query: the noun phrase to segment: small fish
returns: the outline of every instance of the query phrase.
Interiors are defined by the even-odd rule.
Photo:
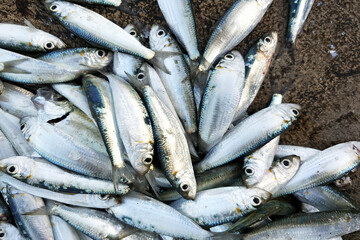
[[[233,49],[237,45],[253,30],[260,21],[271,4],[273,0],[237,0],[225,14],[216,27],[209,40],[206,47],[198,69],[200,71],[207,71],[217,59]]]
[[[301,107],[296,104],[282,104],[276,105],[261,110],[247,118],[232,129],[224,136],[222,140],[209,151],[203,160],[195,165],[194,168],[197,173],[203,172],[207,170],[224,164],[246,154],[270,141],[290,126],[297,118],[299,116]]]
[[[196,60],[200,55],[198,48],[196,33],[194,17],[192,11],[192,7],[191,0],[182,0],[178,1],[174,0],[157,0],[158,4],[167,23],[181,45],[185,48],[188,53],[191,60]]]
[[[13,225],[9,223],[5,222],[0,222],[0,239],[3,240],[25,240],[25,239],[21,234],[17,228]]]
[[[4,23],[0,23],[0,32],[7,33],[1,35],[0,40],[0,47],[12,50],[25,51],[48,51],[56,49],[65,48],[66,44],[58,38],[48,33],[41,30],[35,28],[30,22],[26,20],[25,23],[29,26],[25,26],[14,24]]]
[[[288,41],[294,44],[296,39],[298,35],[301,31],[304,24],[306,20],[315,1],[313,0],[291,0],[289,24],[288,23],[287,41]]]
[[[245,77],[245,66],[244,59],[238,51],[231,51],[223,57],[213,70],[211,71],[202,100],[200,109],[199,126],[199,135],[200,137],[199,142],[200,148],[206,153],[215,145],[220,141],[230,126],[240,99]]]
[[[198,224],[204,227],[209,227],[233,221],[238,219],[245,214],[253,211],[270,198],[271,194],[261,189],[256,188],[248,189],[245,187],[223,187],[221,188],[216,188],[203,191],[198,193],[195,200],[190,200],[180,199],[170,204],[171,207],[193,220]]]

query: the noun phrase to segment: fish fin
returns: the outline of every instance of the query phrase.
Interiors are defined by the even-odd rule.
[[[225,232],[214,232],[210,238],[212,240],[221,240],[225,239],[230,240],[235,240],[242,239],[243,234],[237,234]]]
[[[31,29],[33,30],[37,30],[35,26],[28,20],[25,18],[24,17],[24,22],[26,26],[27,26]]]
[[[29,212],[21,214],[24,215],[28,216],[31,215],[29,216],[34,215],[51,215],[49,211],[47,210],[46,206],[43,206],[43,207],[35,209]]]
[[[133,175],[127,167],[122,168],[118,168],[115,166],[113,166],[112,169],[112,179],[114,186],[114,188],[116,192],[120,191],[120,189],[118,187],[119,183],[125,184],[129,184],[134,183],[135,179],[134,175]]]
[[[145,174],[145,177],[147,180],[157,199],[161,200],[160,193],[159,195],[159,190],[158,190],[155,178],[151,169]]]
[[[141,92],[143,87],[147,85],[148,85],[150,84],[143,81],[144,80],[139,80],[137,76],[134,76],[130,74],[125,71],[126,76],[127,76],[130,81],[131,85],[137,90],[140,92]]]
[[[183,54],[176,52],[172,52],[158,51],[154,54],[156,55],[150,60],[149,61],[153,66],[161,70],[167,74],[171,75],[170,71],[167,68],[164,63],[164,60],[168,58],[169,57],[178,55],[182,55]]]
[[[24,59],[20,59],[9,61],[1,62],[0,64],[3,64],[4,66],[4,68],[2,72],[12,73],[21,74],[31,74],[31,72],[26,71],[22,69],[16,67],[16,65],[17,65],[29,60],[26,58]]]

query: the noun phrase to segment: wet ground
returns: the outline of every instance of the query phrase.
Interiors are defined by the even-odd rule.
[[[250,109],[251,113],[267,106],[273,93],[283,93],[285,102],[299,103],[302,107],[302,116],[287,132],[282,135],[281,143],[299,145],[323,149],[339,143],[354,140],[360,140],[360,27],[360,0],[330,0],[322,1],[316,0],[302,33],[298,37],[295,48],[295,62],[291,57],[291,51],[285,47],[284,41],[288,19],[289,0],[275,0],[260,24],[237,48],[243,55],[264,34],[271,31],[277,31],[279,35],[280,47],[262,87],[254,103]],[[71,47],[88,46],[84,41],[71,34],[54,20],[45,9],[41,1],[35,0],[0,0],[0,22],[22,23],[25,17],[36,27],[49,32],[59,37]],[[87,6],[123,27],[130,23],[135,23],[147,30],[154,23],[164,24],[163,18],[155,0],[133,1],[128,0],[127,6],[122,9],[111,7]],[[222,16],[235,0],[193,0],[200,51],[203,51],[217,20]],[[351,174],[352,184],[342,189],[360,204],[360,171]],[[360,233],[355,233],[343,238],[350,240],[360,239]],[[136,13],[136,15],[128,15],[122,11]]]

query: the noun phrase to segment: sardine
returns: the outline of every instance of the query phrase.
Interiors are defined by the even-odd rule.
[[[21,234],[17,228],[13,225],[9,223],[5,222],[0,222],[0,238],[3,240],[25,240],[25,239]]]
[[[14,149],[12,145],[5,135],[4,135],[2,131],[0,129],[0,159],[8,158],[9,157],[17,156],[18,154],[15,149]]]
[[[279,145],[276,152],[275,156],[278,158],[280,158],[291,155],[296,155],[300,157],[302,162],[306,161],[316,154],[320,152],[321,151],[313,148],[309,148],[300,146],[288,145]]]

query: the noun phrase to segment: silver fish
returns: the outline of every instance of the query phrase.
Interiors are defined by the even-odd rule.
[[[242,91],[241,97],[234,116],[234,122],[239,122],[246,114],[247,109],[251,104],[255,98],[259,90],[270,67],[271,61],[276,49],[278,41],[278,34],[275,32],[271,32],[260,39],[249,51],[245,57],[245,82],[244,87]]]
[[[274,194],[275,196],[279,196],[314,187],[334,180],[341,177],[354,168],[360,163],[360,142],[345,142],[326,149],[315,155],[306,161],[302,163],[297,173],[284,187]]]
[[[119,185],[116,192],[112,183],[113,182],[98,179],[94,179],[79,175],[69,173],[45,161],[40,159],[19,156],[0,160],[0,170],[21,181],[34,186],[48,189],[54,191],[78,193],[116,194],[126,194],[130,189],[127,185]]]
[[[262,189],[267,191],[272,194],[276,192],[289,182],[294,176],[298,170],[301,162],[299,156],[290,156],[279,159],[274,161],[271,167],[268,171],[264,176],[261,181],[254,185],[254,187]]]
[[[260,21],[272,2],[272,0],[237,0],[225,14],[213,32],[210,39],[207,44],[203,57],[198,68],[201,71],[207,71],[216,60],[231,50],[243,40],[256,26]]]
[[[12,213],[17,224],[20,228],[22,233],[25,237],[30,239],[47,240],[54,240],[54,238],[49,218],[49,216],[31,216],[23,215],[34,210],[46,206],[41,198],[33,196],[17,189],[11,186],[7,186],[7,192],[9,204]]]
[[[295,215],[275,221],[244,236],[243,240],[276,239],[280,240],[297,239],[308,239],[317,240],[328,239],[344,235],[356,231],[360,230],[360,217],[359,213],[355,213],[335,211],[333,212],[326,212],[307,214],[299,214]]]
[[[80,239],[75,228],[59,217],[52,215],[51,214],[50,219],[51,223],[55,239],[58,240],[80,240]]]
[[[203,191],[198,193],[195,200],[190,200],[180,199],[170,204],[170,206],[186,216],[190,218],[200,225],[202,226],[209,227],[233,221],[238,219],[245,214],[255,210],[259,206],[270,198],[271,194],[261,189],[256,188],[248,189],[245,187],[223,187],[221,188],[216,188]]]
[[[192,5],[190,0],[182,0],[178,1],[174,0],[157,0],[158,4],[167,23],[181,45],[185,48],[188,53],[191,60],[196,60],[200,55],[198,48],[197,40],[196,35],[195,23],[192,11]]]
[[[70,135],[51,125],[45,122],[41,122],[35,118],[24,118],[22,121],[23,129],[23,133],[28,143],[42,156],[53,163],[73,171],[89,176],[108,180],[111,179],[111,172],[112,174],[111,163],[109,157],[90,148],[77,141]]]
[[[264,109],[250,116],[243,121],[226,134],[220,142],[210,150],[203,160],[194,166],[195,171],[199,173],[224,164],[250,152],[262,145],[270,141],[291,125],[294,120],[296,120],[299,115],[300,106],[295,104],[282,104],[276,105]]]
[[[290,15],[288,27],[287,37],[287,41],[294,43],[298,35],[301,31],[304,24],[306,20],[315,1],[313,0],[293,0],[289,2],[291,2],[290,11]]]
[[[2,159],[10,157],[17,156],[18,154],[15,149],[14,149],[12,145],[7,138],[0,129],[0,159]]]
[[[136,171],[140,174],[143,175],[148,172],[153,159],[154,148],[153,150],[154,139],[151,126],[150,118],[145,106],[137,92],[131,87],[129,83],[113,74],[106,74],[110,84],[114,103],[114,109],[116,117],[117,126],[118,126],[121,138],[124,145],[131,164]]]
[[[114,51],[120,51],[139,56],[146,59],[151,59],[155,56],[155,52],[142,45],[136,38],[114,23],[97,13],[78,5],[63,1],[53,1],[51,2],[45,2],[46,7],[60,22],[64,26],[75,34],[97,47],[102,47]]]
[[[193,90],[191,82],[189,69],[178,45],[168,32],[163,28],[158,25],[153,25],[150,32],[150,48],[158,52],[170,52],[181,53],[178,55],[170,56],[164,60],[164,64],[169,73],[167,73],[160,69],[156,69],[164,85],[176,111],[183,124],[186,131],[191,134],[197,131],[196,120],[196,110]]]
[[[25,240],[25,239],[20,233],[18,229],[13,225],[9,223],[5,222],[0,222],[0,236],[1,240]]]
[[[196,182],[189,150],[185,136],[182,130],[181,124],[177,117],[173,115],[171,111],[160,101],[153,90],[148,86],[143,87],[143,93],[146,103],[153,125],[155,140],[157,143],[157,148],[159,155],[159,159],[163,170],[166,176],[175,189],[186,199],[195,199],[196,191]]]
[[[244,85],[245,71],[245,65],[244,60],[240,53],[234,50],[225,55],[211,72],[207,84],[201,103],[199,123],[200,148],[205,152],[207,152],[220,141],[228,129],[232,121],[241,96],[242,89]]]
[[[64,48],[66,47],[65,43],[58,38],[48,33],[36,28],[32,26],[30,22],[26,21],[28,26],[24,26],[15,24],[4,23],[0,23],[0,32],[7,33],[0,36],[0,48],[6,48],[11,50],[28,51],[46,51],[53,50],[57,48]]]
[[[302,162],[306,161],[316,154],[320,152],[321,151],[313,148],[309,148],[300,146],[288,145],[279,145],[276,152],[275,156],[278,158],[280,158],[291,155],[296,155],[300,157]]]

